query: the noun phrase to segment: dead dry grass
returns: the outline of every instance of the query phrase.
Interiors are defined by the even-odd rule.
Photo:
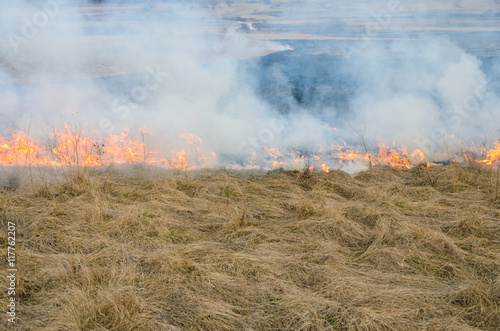
[[[112,171],[99,174],[72,173],[63,183],[25,186],[0,192],[0,216],[3,230],[8,219],[18,222],[19,289],[18,330],[447,330],[498,329],[500,325],[500,203],[494,199],[494,173],[485,167],[455,165],[411,170],[374,169],[354,177],[337,170],[327,174],[278,172],[267,174],[216,172],[177,172],[155,173],[145,168],[135,173]],[[1,248],[6,246],[6,229],[0,235]],[[2,258],[1,271],[6,271],[6,258]],[[6,302],[6,291],[1,290],[2,302]]]

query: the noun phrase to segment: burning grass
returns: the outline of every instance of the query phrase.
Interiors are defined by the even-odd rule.
[[[459,330],[479,329],[494,330],[500,328],[500,205],[495,195],[496,175],[492,169],[477,163],[462,165],[409,169],[373,168],[354,177],[338,170],[322,173],[277,171],[270,174],[214,171],[180,172],[137,167],[134,172],[111,170],[93,174],[80,170],[70,173],[63,182],[25,185],[18,183],[0,193],[0,218],[3,224],[12,219],[18,223],[19,291],[18,330],[282,330],[389,330],[436,329]],[[5,248],[6,231],[1,231],[0,241]],[[0,268],[6,270],[5,257]],[[2,291],[2,303],[7,294]]]
[[[164,146],[162,151],[149,148],[145,140],[155,134],[145,126],[139,130],[140,135],[131,136],[127,127],[121,133],[99,138],[91,134],[84,134],[80,127],[66,125],[62,128],[54,128],[44,144],[22,131],[11,131],[8,136],[0,136],[0,166],[49,167],[99,167],[120,164],[138,164],[143,163],[159,165],[169,168],[188,170],[210,169],[221,167],[231,166],[233,170],[254,169],[266,170],[279,168],[300,169],[306,166],[311,170],[328,172],[333,168],[352,169],[347,172],[353,173],[374,166],[387,166],[404,169],[408,169],[431,162],[419,148],[409,152],[405,146],[396,147],[396,141],[392,142],[392,148],[382,143],[378,144],[379,150],[373,155],[366,147],[363,136],[361,136],[365,152],[348,149],[346,143],[342,146],[332,145],[327,148],[318,144],[315,154],[295,148],[289,151],[281,147],[272,148],[265,146],[259,151],[252,148],[247,155],[234,155],[238,160],[231,164],[219,159],[213,151],[206,150],[202,138],[192,133],[179,134],[184,146],[167,151]],[[474,140],[466,144],[452,135],[450,142],[455,142],[454,152],[446,148],[446,153],[441,153],[444,159],[434,160],[438,164],[446,163],[477,162],[489,165],[498,165],[500,161],[500,141],[488,145],[485,141],[480,149],[474,146]],[[341,168],[344,164],[348,168]]]

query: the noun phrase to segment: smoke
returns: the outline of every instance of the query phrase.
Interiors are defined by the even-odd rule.
[[[175,140],[175,135],[185,131],[194,132],[207,138],[209,143],[220,151],[234,149],[234,141],[242,141],[246,134],[264,125],[265,119],[272,111],[255,95],[250,74],[238,64],[238,60],[263,55],[286,48],[280,44],[269,42],[254,42],[234,32],[230,27],[223,33],[205,11],[170,2],[168,6],[158,4],[161,14],[155,13],[156,5],[112,4],[94,7],[85,4],[77,5],[64,1],[2,3],[2,24],[0,33],[3,37],[1,47],[1,96],[2,128],[49,130],[66,122],[75,120],[103,135],[120,132],[126,125],[133,130],[144,125],[150,126],[164,139]]]
[[[211,7],[205,2],[159,2],[139,3],[109,2],[98,6],[85,2],[44,0],[38,1],[0,2],[0,135],[11,129],[27,130],[42,135],[66,123],[78,123],[101,139],[111,133],[119,133],[127,126],[133,131],[147,125],[156,133],[150,140],[158,148],[172,150],[180,146],[179,134],[193,132],[204,140],[204,148],[222,156],[221,161],[244,160],[248,154],[269,147],[279,147],[283,150],[298,149],[314,152],[321,148],[346,144],[358,149],[362,138],[374,149],[379,142],[404,144],[407,148],[419,148],[429,155],[439,155],[443,150],[443,143],[452,135],[468,140],[492,141],[498,138],[500,114],[498,110],[498,91],[493,87],[500,68],[495,57],[485,68],[480,58],[466,51],[467,42],[429,32],[404,29],[430,17],[417,5],[376,3],[373,8],[358,8],[356,12],[362,22],[354,23],[339,14],[319,23],[310,20],[295,28],[305,33],[344,39],[340,41],[265,41],[240,31],[241,23],[227,19],[227,13],[239,13],[225,2]],[[317,2],[302,1],[301,6],[281,8],[280,20],[303,19],[309,9],[318,10]],[[456,16],[443,14],[435,20],[440,24]],[[471,9],[467,1],[461,1],[461,8]]]
[[[390,58],[372,58],[368,63],[357,68],[360,86],[350,105],[359,120],[367,124],[371,138],[384,142],[395,140],[404,142],[408,148],[422,148],[420,142],[432,136],[436,129],[446,132],[445,136],[456,135],[464,140],[477,139],[493,141],[498,139],[498,126],[500,115],[495,106],[498,102],[498,97],[490,88],[488,78],[483,70],[481,61],[476,57],[466,53],[452,43],[445,39],[425,36],[424,43],[392,43],[386,46],[372,46],[367,52],[389,54]]]
[[[323,56],[294,60],[286,59],[270,65],[269,74],[285,66],[287,82],[282,76],[276,76],[275,85],[284,90],[284,85],[288,83],[291,91],[298,88],[301,92],[300,97],[285,104],[281,101],[280,106],[289,116],[294,117],[305,112],[319,121],[309,137],[316,141],[336,143],[345,140],[350,147],[364,140],[372,147],[380,143],[390,144],[394,141],[411,149],[420,148],[430,159],[444,157],[451,143],[466,144],[472,140],[486,145],[499,138],[498,83],[497,67],[498,58],[491,48],[498,38],[498,32],[492,28],[500,10],[499,6],[491,1],[474,8],[474,3],[462,0],[459,7],[429,2],[414,4],[407,1],[380,1],[367,4],[368,8],[347,10],[341,6],[335,7],[337,15],[329,18],[336,23],[336,28],[327,32],[328,36],[341,40],[329,43],[323,42],[322,46],[309,42],[307,46],[314,49],[310,53],[323,52],[323,48],[328,45],[331,53],[340,53],[345,56]],[[325,124],[339,129],[329,135],[318,136]],[[313,2],[306,3],[313,8]]]

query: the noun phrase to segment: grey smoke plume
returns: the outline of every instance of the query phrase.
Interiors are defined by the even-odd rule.
[[[382,31],[371,35],[351,59],[339,55],[305,60],[296,53],[308,51],[296,41],[294,52],[287,41],[263,41],[238,31],[240,24],[216,17],[229,8],[225,3],[217,10],[202,8],[205,2],[195,2],[191,4],[154,2],[143,4],[111,2],[97,7],[85,2],[44,0],[38,1],[0,2],[0,135],[10,129],[27,130],[42,135],[67,122],[77,122],[100,138],[128,127],[133,131],[143,126],[151,127],[156,134],[152,139],[157,148],[174,149],[180,144],[179,133],[193,132],[203,139],[205,148],[231,161],[243,159],[250,152],[268,147],[278,147],[282,150],[301,149],[314,153],[318,148],[345,144],[359,149],[360,137],[352,130],[366,128],[365,138],[372,149],[380,142],[391,144],[393,140],[410,148],[420,148],[430,156],[439,157],[444,143],[452,134],[464,140],[492,141],[498,138],[500,114],[495,77],[499,72],[498,59],[493,57],[487,72],[480,58],[467,52],[463,43],[426,31],[389,33],[430,18],[419,6],[402,4],[397,14],[406,20],[398,20],[394,17],[372,15],[373,10],[385,10],[386,2],[375,3],[373,9],[358,9],[358,14],[368,22],[385,18]],[[342,48],[348,48],[364,36],[363,25],[352,25],[339,15],[326,24],[304,23],[307,33],[320,33],[324,36],[343,36]],[[281,18],[297,18],[309,6],[316,8],[315,2],[303,2],[295,12],[283,10]],[[259,57],[273,53],[277,60],[265,68]],[[327,53],[334,54],[339,45],[326,42]],[[452,13],[438,19],[445,21],[454,17]],[[391,38],[380,38],[383,31]],[[467,0],[460,5],[468,8]]]

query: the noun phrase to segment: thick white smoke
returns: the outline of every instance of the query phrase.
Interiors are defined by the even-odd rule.
[[[491,84],[482,69],[481,61],[477,57],[467,54],[463,50],[444,39],[423,36],[425,43],[412,43],[392,44],[381,52],[380,47],[374,45],[366,50],[367,54],[371,52],[387,54],[389,58],[372,59],[356,70],[359,76],[359,88],[351,104],[358,117],[358,121],[366,123],[369,137],[376,141],[388,143],[394,140],[402,142],[409,148],[421,148],[428,152],[440,152],[439,146],[453,135],[466,140],[496,141],[499,133],[500,113],[497,108],[499,99],[491,88]],[[429,139],[433,139],[432,146],[428,146]]]
[[[325,71],[325,80],[347,79],[354,88],[343,106],[321,105],[313,98],[307,102],[299,102],[290,94],[282,96],[286,111],[262,96],[256,61],[240,61],[291,49],[285,42],[258,41],[236,31],[240,24],[221,20],[228,5],[220,6],[218,10],[200,8],[206,2],[137,4],[116,2],[97,6],[84,2],[44,0],[36,1],[0,2],[0,134],[6,134],[9,129],[19,129],[42,135],[65,123],[78,123],[100,137],[130,127],[132,131],[146,125],[156,132],[154,142],[166,150],[177,148],[180,133],[191,132],[203,138],[206,150],[235,159],[266,146],[288,150],[299,147],[310,152],[346,142],[356,148],[361,139],[353,128],[359,132],[366,126],[365,138],[370,148],[376,148],[378,142],[390,143],[394,140],[411,148],[420,148],[430,156],[442,152],[442,144],[451,133],[464,139],[494,140],[498,138],[499,121],[498,100],[479,59],[442,37],[435,37],[432,33],[407,36],[401,33],[402,41],[380,41],[376,34],[351,58],[345,59],[339,72]],[[294,85],[279,64],[266,72],[280,89],[294,90]],[[350,33],[349,23],[335,16],[335,23],[318,30],[310,22],[311,30],[325,34]],[[367,21],[385,19],[383,28],[388,32],[408,23],[370,14],[370,10],[357,8]],[[312,62],[305,67],[293,68],[306,73],[324,70]],[[405,9],[418,19],[418,12],[411,6]],[[301,11],[317,4],[302,2]],[[386,8],[383,2],[373,8]],[[284,11],[282,19],[293,13]]]

